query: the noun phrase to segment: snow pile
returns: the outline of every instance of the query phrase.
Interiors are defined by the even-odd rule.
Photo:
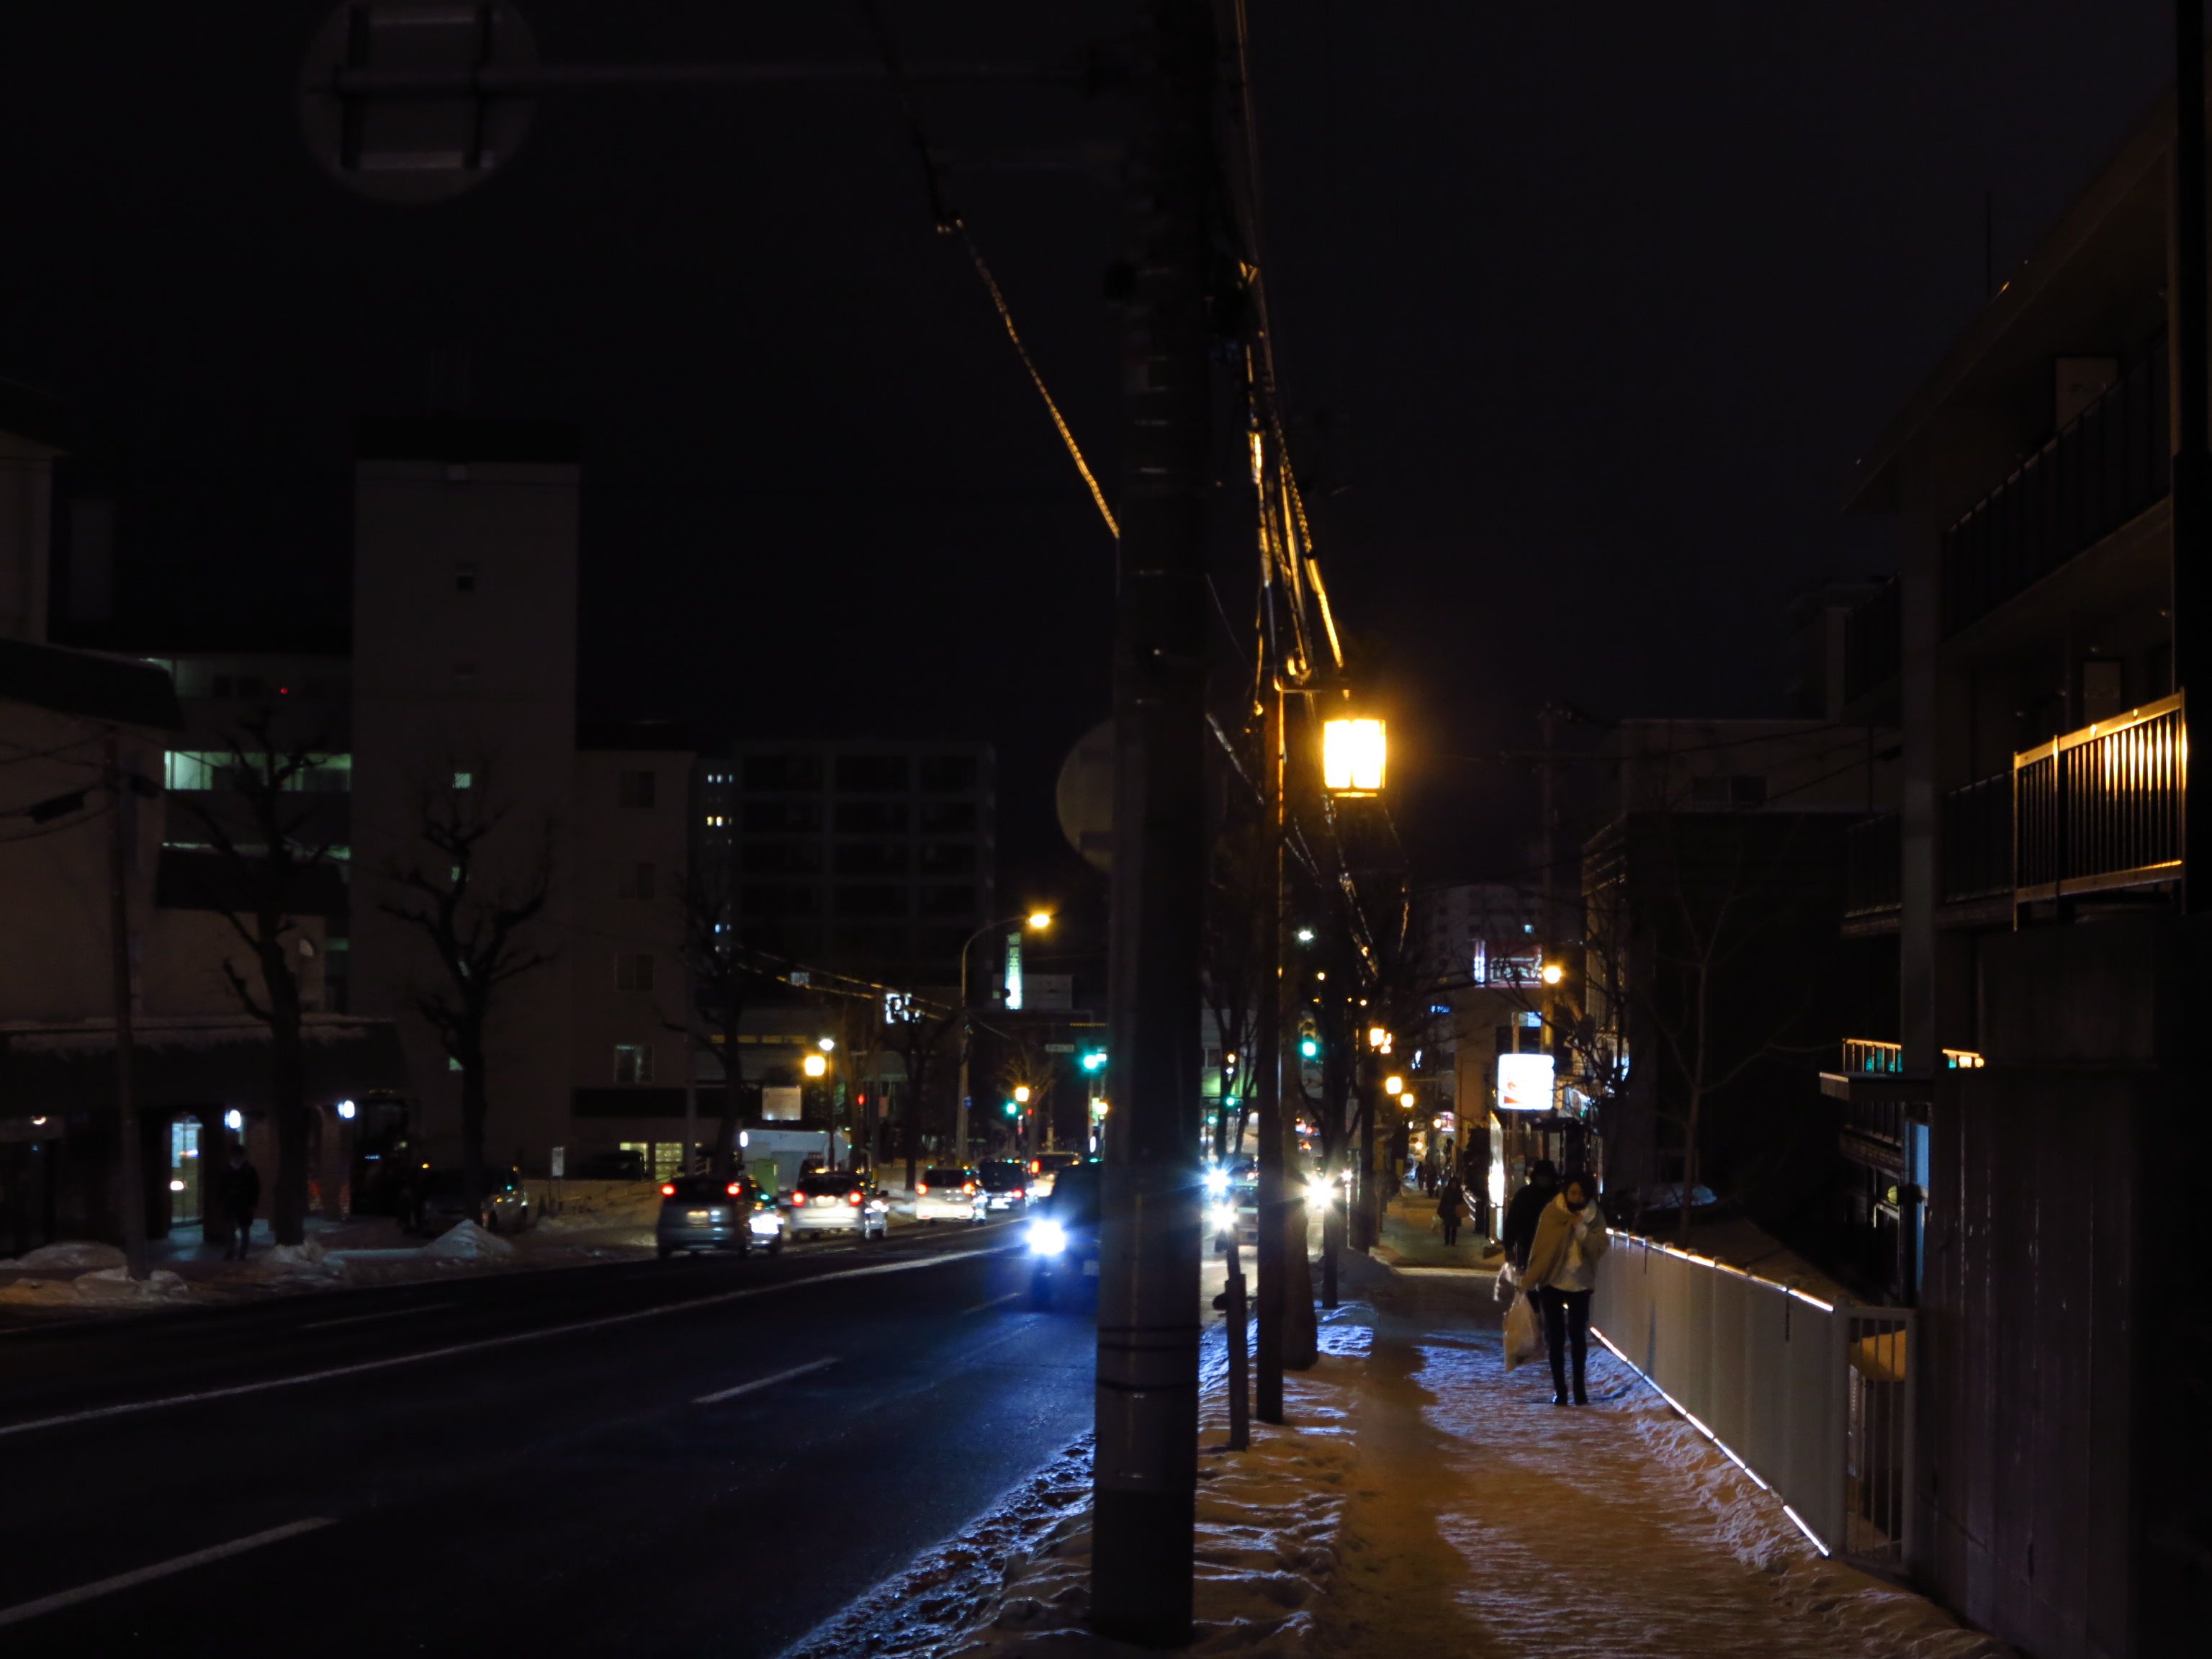
[[[516,1254],[515,1245],[487,1231],[473,1220],[464,1219],[421,1250],[423,1257],[442,1261],[487,1261],[510,1258]]]
[[[176,1273],[155,1269],[143,1281],[131,1279],[126,1267],[114,1267],[84,1273],[72,1282],[76,1298],[82,1303],[105,1307],[167,1304],[191,1300],[191,1290]]]
[[[66,1273],[121,1267],[128,1262],[124,1250],[112,1244],[85,1241],[62,1241],[41,1246],[16,1259],[0,1261],[0,1268],[45,1273]]]
[[[278,1244],[250,1257],[244,1268],[245,1276],[264,1281],[324,1282],[345,1277],[345,1263],[319,1243],[311,1240],[296,1245]]]
[[[1429,1474],[1419,1499],[1432,1506],[1435,1532],[1464,1562],[1447,1591],[1458,1616],[1505,1651],[1541,1651],[1565,1659],[1695,1654],[1728,1659],[2005,1659],[2005,1645],[1959,1626],[1927,1600],[1817,1554],[1772,1495],[1759,1487],[1594,1340],[1589,1362],[1591,1408],[1554,1408],[1546,1366],[1504,1373],[1495,1333],[1486,1319],[1432,1334],[1412,1345],[1419,1358],[1408,1393],[1435,1442],[1423,1452]]]
[[[1209,1333],[1201,1419],[1193,1655],[1236,1653],[1289,1659],[1311,1651],[1316,1607],[1334,1571],[1346,1482],[1353,1465],[1352,1408],[1370,1334],[1364,1310],[1347,1305],[1329,1316],[1322,1334],[1324,1357],[1312,1371],[1285,1377],[1286,1430],[1254,1425],[1252,1449],[1239,1455],[1226,1451],[1225,1369],[1218,1329]],[[969,1659],[1104,1656],[1130,1651],[1088,1632],[1091,1445],[1086,1437],[1054,1460],[1004,1504],[788,1650],[786,1659],[915,1659],[939,1654]]]
[[[560,1214],[539,1213],[535,1224],[553,1232],[631,1226],[649,1230],[656,1219],[661,1199],[658,1182],[563,1180],[559,1185]],[[532,1199],[538,1200],[544,1189],[532,1186]]]
[[[24,1278],[0,1286],[0,1305],[42,1308],[77,1306],[74,1281],[68,1279]]]

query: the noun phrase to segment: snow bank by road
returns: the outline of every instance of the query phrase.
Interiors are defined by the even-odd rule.
[[[438,1261],[482,1261],[510,1258],[516,1255],[515,1245],[486,1231],[472,1220],[464,1219],[422,1249],[422,1256]]]
[[[112,1244],[86,1241],[61,1241],[36,1248],[18,1259],[0,1260],[0,1270],[10,1269],[52,1275],[125,1267],[125,1252]]]
[[[1336,1567],[1335,1541],[1353,1457],[1353,1400],[1370,1332],[1366,1309],[1347,1304],[1322,1328],[1323,1357],[1314,1370],[1285,1377],[1286,1429],[1255,1425],[1249,1452],[1226,1452],[1225,1371],[1218,1330],[1209,1333],[1202,1403],[1197,1522],[1196,1642],[1187,1652],[1295,1659],[1311,1651],[1316,1607]],[[1091,1448],[1088,1438],[1072,1447],[994,1510],[788,1650],[786,1659],[913,1659],[939,1654],[965,1659],[1065,1659],[1130,1652],[1088,1632]]]
[[[144,1281],[132,1281],[125,1267],[101,1267],[69,1278],[25,1278],[0,1287],[0,1305],[32,1309],[128,1308],[172,1304],[193,1299],[191,1289],[176,1273],[156,1269]]]

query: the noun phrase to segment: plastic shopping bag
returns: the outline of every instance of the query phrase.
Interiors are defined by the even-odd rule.
[[[1517,1295],[1504,1320],[1504,1364],[1509,1372],[1518,1364],[1534,1358],[1540,1352],[1542,1340],[1532,1302],[1525,1291]]]
[[[1518,1288],[1518,1273],[1512,1263],[1508,1261],[1501,1265],[1494,1279],[1493,1298],[1497,1301],[1507,1301]]]

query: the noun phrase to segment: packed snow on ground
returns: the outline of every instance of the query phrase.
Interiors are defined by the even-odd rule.
[[[78,1276],[72,1283],[76,1297],[79,1303],[100,1306],[121,1306],[190,1301],[193,1292],[179,1274],[165,1270],[153,1270],[144,1280],[132,1280],[126,1267],[118,1267],[100,1269]]]
[[[50,1274],[74,1273],[125,1267],[128,1261],[124,1250],[112,1244],[86,1241],[61,1241],[38,1247],[19,1258],[0,1261],[0,1268]]]
[[[320,1284],[344,1278],[347,1270],[344,1261],[316,1241],[309,1240],[296,1245],[278,1244],[251,1254],[239,1269],[242,1276],[263,1282],[302,1281]]]
[[[1285,1378],[1289,1430],[1254,1425],[1251,1449],[1238,1455],[1226,1451],[1225,1355],[1218,1328],[1208,1334],[1202,1385],[1194,1605],[1198,1638],[1188,1652],[1287,1658],[1310,1652],[1316,1607],[1336,1565],[1335,1539],[1344,1509],[1343,1487],[1353,1462],[1352,1410],[1359,1366],[1372,1333],[1366,1309],[1349,1304],[1327,1317],[1319,1364]],[[1087,1437],[1054,1460],[998,1507],[789,1650],[785,1659],[910,1659],[941,1655],[964,1659],[1041,1659],[1129,1653],[1084,1628],[1090,1606],[1091,1443]]]
[[[422,1249],[423,1257],[442,1261],[483,1261],[509,1258],[517,1254],[515,1245],[486,1231],[473,1220],[464,1219]]]
[[[1421,1414],[1437,1432],[1432,1479],[1416,1497],[1433,1508],[1436,1529],[1467,1564],[1451,1592],[1462,1612],[1505,1652],[1540,1652],[1563,1659],[1699,1655],[1704,1659],[2006,1659],[2009,1648],[1958,1626],[1926,1599],[1820,1556],[1771,1494],[1758,1486],[1629,1370],[1593,1341],[1589,1363],[1591,1408],[1553,1407],[1548,1369],[1541,1363],[1505,1374],[1495,1330],[1478,1328],[1421,1340],[1413,1382],[1430,1395]]]
[[[560,1214],[540,1213],[535,1224],[538,1229],[558,1232],[626,1227],[651,1228],[656,1219],[661,1199],[659,1182],[644,1182],[563,1180],[559,1185]]]

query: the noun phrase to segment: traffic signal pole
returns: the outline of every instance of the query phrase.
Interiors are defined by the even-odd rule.
[[[1110,1051],[1118,1081],[1106,1136],[1097,1370],[1092,1621],[1103,1635],[1147,1646],[1177,1647],[1191,1640],[1197,1433],[1200,1218],[1198,1178],[1201,919],[1206,898],[1202,762],[1206,533],[1209,474],[1206,290],[1212,141],[1213,38],[1208,0],[1145,0],[1139,19],[1133,89],[1137,125],[1129,167],[1128,231],[1133,280],[1125,314],[1121,368],[1127,413],[1115,626]]]

